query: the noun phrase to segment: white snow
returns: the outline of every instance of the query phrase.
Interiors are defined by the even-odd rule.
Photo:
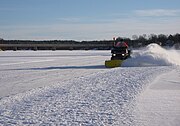
[[[180,65],[180,56],[179,52],[178,52],[174,50],[167,50],[160,47],[159,45],[155,44],[151,44],[146,47],[142,49],[140,50],[142,51],[135,52],[132,54],[132,58],[128,59],[124,62],[123,66],[129,66],[134,67],[141,66],[163,66],[176,65]]]
[[[104,60],[105,60],[110,57],[110,55],[109,51],[36,51],[38,52],[32,51],[6,51],[4,52],[0,52],[0,98],[6,96],[22,92],[38,87],[48,86],[52,85],[77,77],[88,75],[95,72],[107,70],[104,66]]]
[[[17,52],[10,51],[0,52],[0,125],[84,125],[121,125],[126,126],[133,125],[159,125],[174,126],[180,124],[180,76],[179,51],[167,50],[163,49],[157,45],[153,44],[142,50],[136,50],[133,54],[132,58],[123,63],[123,67],[109,69],[104,67],[104,61],[110,58],[110,51],[15,51]]]
[[[171,126],[178,126],[180,123],[180,69],[174,69],[174,70],[168,73],[161,75],[141,94],[137,101],[136,109],[134,110],[136,114],[136,124],[139,125],[151,125],[158,126],[156,125]]]

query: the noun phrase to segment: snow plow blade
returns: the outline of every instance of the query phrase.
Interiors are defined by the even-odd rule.
[[[105,67],[109,68],[120,67],[123,61],[124,60],[108,60],[106,61],[105,62]]]

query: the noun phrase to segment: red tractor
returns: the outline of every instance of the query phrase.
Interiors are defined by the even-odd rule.
[[[112,53],[111,60],[106,60],[105,62],[105,66],[109,68],[118,67],[120,67],[124,60],[125,60],[130,57],[131,51],[128,46],[126,42],[125,43],[123,39],[117,39],[117,41],[116,39],[112,49],[111,50],[111,55]]]
[[[121,39],[116,42],[115,43],[112,49],[111,50],[112,55],[111,60],[124,60],[130,57],[130,55],[131,51],[130,51],[128,46],[126,42],[123,41],[123,39]]]

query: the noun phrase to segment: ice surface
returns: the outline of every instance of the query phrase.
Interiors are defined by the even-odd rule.
[[[0,53],[0,98],[1,98],[23,92],[34,88],[48,86],[52,85],[82,76],[86,76],[96,72],[109,70],[104,68],[104,61],[111,56],[109,51],[4,51]]]
[[[152,44],[142,50],[138,50],[134,52],[131,59],[127,60],[127,64],[131,60],[132,63],[128,65],[133,67],[123,67],[111,69],[104,68],[104,61],[110,58],[110,51],[35,51],[15,51],[17,52],[6,51],[0,53],[0,94],[1,98],[0,103],[0,125],[73,125],[120,125],[124,126],[135,125],[154,125],[175,126],[180,122],[179,118],[180,112],[179,103],[180,99],[180,88],[179,84],[180,78],[180,68],[178,62],[179,54],[171,50],[166,50],[154,44]]]
[[[134,107],[135,115],[136,119],[135,120],[137,126],[142,125],[151,125],[156,126],[160,125],[167,126],[178,126],[180,123],[180,68],[176,67],[176,68],[171,71],[171,72],[163,74],[159,76],[150,85],[145,91],[141,93],[141,94],[137,99],[137,104],[135,108]]]

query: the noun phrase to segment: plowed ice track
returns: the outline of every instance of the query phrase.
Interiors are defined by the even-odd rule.
[[[180,122],[180,68],[178,64],[174,64],[164,60],[165,59],[157,60],[157,57],[153,59],[150,55],[138,53],[142,51],[136,51],[141,57],[146,56],[146,61],[150,59],[155,61],[147,64],[144,60],[137,59],[135,55],[121,67],[112,69],[108,69],[104,67],[104,61],[110,58],[110,51],[39,51],[35,52],[31,51],[20,51],[14,52],[8,51],[6,52],[0,52],[0,125],[71,125],[75,126],[84,125],[89,126],[106,125],[122,125],[126,126],[131,125],[162,125],[178,125]],[[157,54],[150,53],[154,56]],[[138,61],[142,63],[134,62]]]

